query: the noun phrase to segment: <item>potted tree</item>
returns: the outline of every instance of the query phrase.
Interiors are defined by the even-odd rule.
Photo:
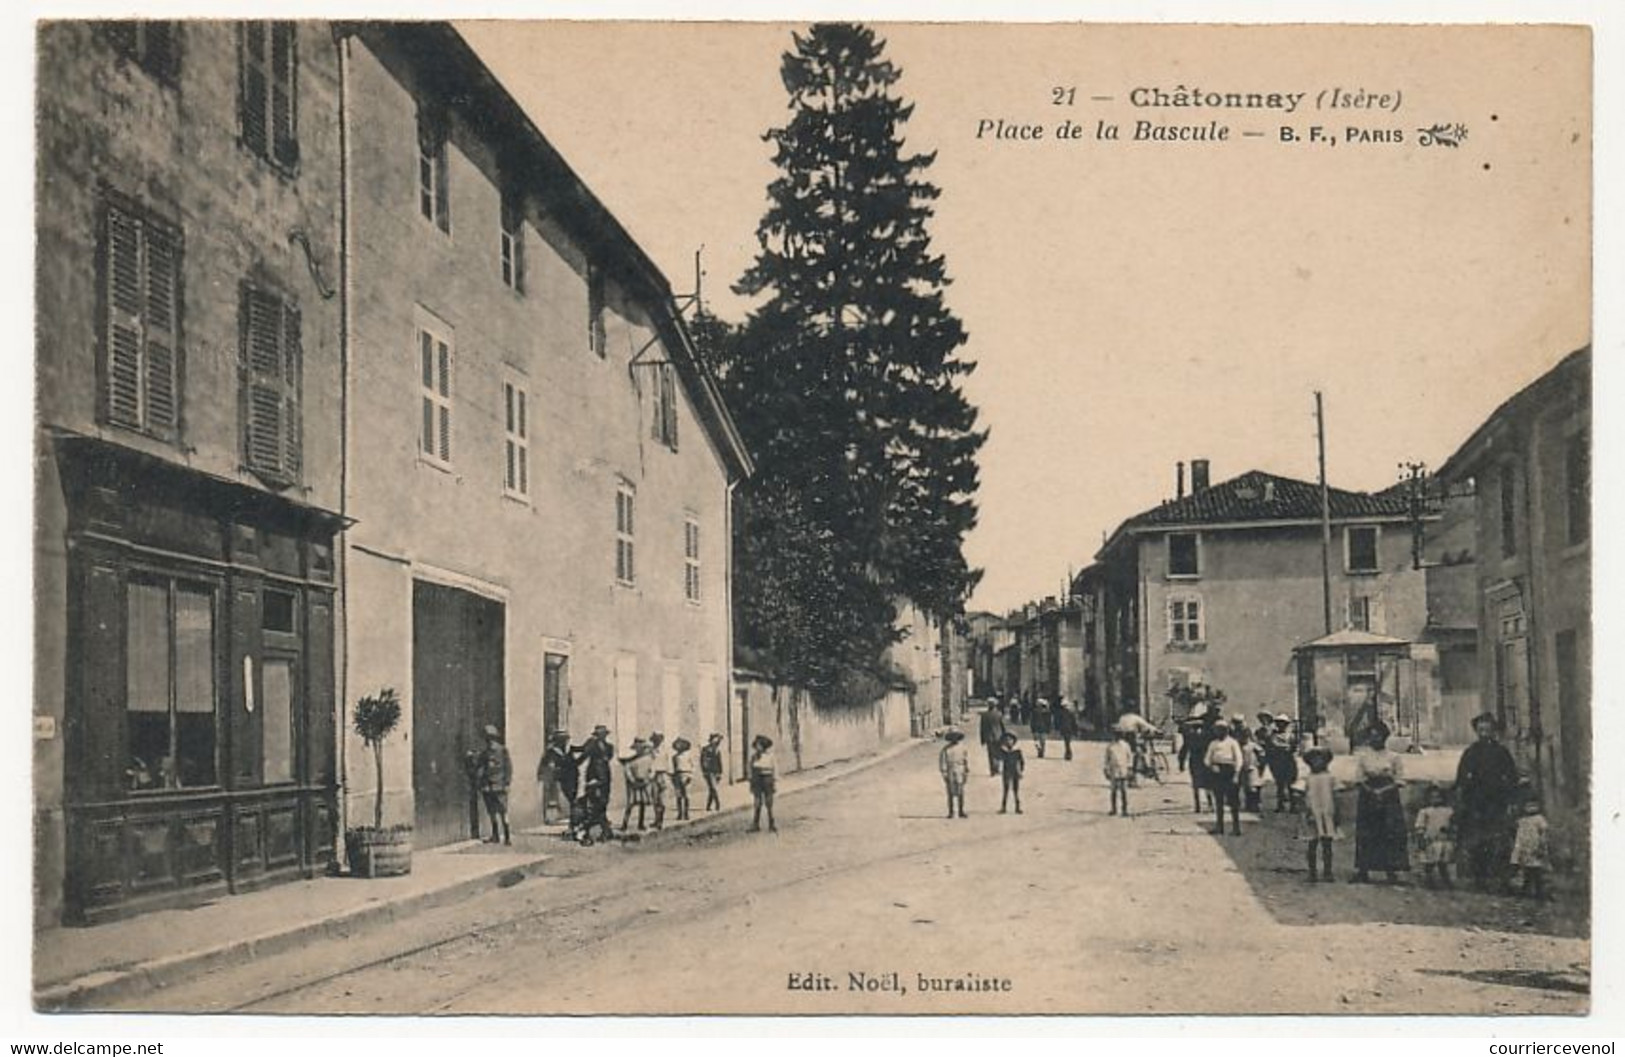
[[[398,824],[386,828],[383,824],[384,778],[383,771],[383,742],[398,726],[401,716],[401,706],[393,688],[384,688],[376,694],[363,697],[357,704],[353,717],[353,727],[373,753],[376,779],[374,825],[353,827],[346,830],[346,852],[351,876],[370,878],[408,874],[411,867],[411,825]]]

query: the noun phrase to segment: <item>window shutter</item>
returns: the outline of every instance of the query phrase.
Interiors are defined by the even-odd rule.
[[[249,22],[242,25],[240,106],[241,132],[244,143],[258,154],[266,155],[268,146],[267,84],[266,25],[260,22]]]
[[[141,344],[141,223],[116,205],[109,205],[106,214],[106,300],[108,317],[106,341],[107,349],[107,413],[110,421],[134,427],[141,427]]]
[[[245,461],[250,469],[278,481],[286,479],[287,442],[284,425],[287,412],[282,381],[285,354],[282,345],[283,311],[278,299],[245,285],[242,298],[243,325]]]
[[[146,302],[143,320],[146,334],[146,426],[154,432],[172,433],[178,423],[177,330],[179,248],[176,235],[149,222],[145,227]]]
[[[667,442],[673,451],[678,449],[677,395],[675,373],[675,368],[668,364],[664,369],[662,379],[663,402],[667,418]]]
[[[173,78],[178,71],[177,24],[167,21],[148,21],[143,26],[146,37],[146,64],[149,70],[162,77]]]
[[[270,124],[274,161],[291,168],[298,162],[298,147],[296,135],[296,110],[297,56],[294,23],[274,23],[271,28],[270,97]]]
[[[284,468],[289,481],[298,480],[302,470],[302,419],[299,406],[302,394],[302,321],[299,309],[290,302],[284,305],[283,318],[284,369],[283,376],[283,390]]]
[[[449,190],[448,183],[449,154],[446,137],[442,136],[437,145],[434,157],[435,184],[434,189],[435,199],[436,225],[444,232],[449,232]]]

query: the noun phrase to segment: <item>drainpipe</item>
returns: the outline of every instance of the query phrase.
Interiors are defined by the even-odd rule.
[[[734,761],[737,757],[733,716],[736,699],[734,676],[735,669],[734,638],[733,518],[734,492],[739,481],[730,478],[724,489],[724,518],[723,535],[725,552],[723,574],[725,617],[724,687],[725,691],[724,712],[728,765],[726,775],[730,785],[734,783]]]
[[[348,629],[350,618],[347,576],[348,566],[348,461],[350,432],[349,397],[351,389],[349,348],[351,325],[350,208],[350,174],[348,122],[348,91],[350,35],[340,28],[333,35],[339,70],[338,104],[339,115],[340,213],[339,283],[340,317],[340,480],[339,510],[341,517],[340,538],[335,560],[342,620],[337,622],[336,633],[338,637],[337,694],[338,715],[335,729],[340,806],[340,824],[334,828],[336,861],[343,862],[343,836],[349,820],[350,787],[347,774],[348,668]]]

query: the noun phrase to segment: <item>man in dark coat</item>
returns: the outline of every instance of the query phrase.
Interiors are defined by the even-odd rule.
[[[1513,826],[1512,809],[1516,801],[1519,781],[1518,768],[1509,750],[1498,741],[1502,723],[1494,714],[1485,713],[1475,718],[1473,726],[1478,740],[1464,751],[1459,763],[1454,787],[1456,802],[1454,818],[1459,844],[1475,887],[1482,890],[1493,880],[1505,886]]]
[[[1202,813],[1202,792],[1209,788],[1208,769],[1206,762],[1207,749],[1214,736],[1214,720],[1217,716],[1216,708],[1210,715],[1204,708],[1202,714],[1193,714],[1182,726],[1182,741],[1178,756],[1179,768],[1189,770],[1193,793],[1194,808],[1198,813]]]
[[[1078,726],[1077,717],[1068,698],[1062,696],[1054,711],[1054,724],[1057,735],[1064,741],[1064,759],[1068,761],[1073,759],[1072,741],[1078,735]]]
[[[584,780],[581,797],[583,803],[584,829],[583,839],[587,840],[591,831],[597,829],[602,837],[609,832],[608,811],[612,788],[613,763],[615,756],[614,746],[608,741],[609,730],[604,725],[598,725],[585,743],[572,751],[582,762],[581,772]]]
[[[548,808],[562,807],[567,827],[566,838],[574,840],[575,834],[572,821],[579,789],[579,761],[570,748],[568,732],[559,730],[549,734],[548,745],[537,768],[537,780],[542,784],[544,806]]]
[[[997,699],[993,699],[984,709],[981,715],[979,740],[986,750],[991,775],[998,775],[1000,771],[1001,744],[1005,729],[1004,721],[995,705]]]

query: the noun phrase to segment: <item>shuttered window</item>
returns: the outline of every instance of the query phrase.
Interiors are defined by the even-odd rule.
[[[119,52],[158,79],[171,84],[177,79],[179,67],[179,24],[171,21],[147,20],[139,21],[131,20],[102,23],[103,33]]]
[[[450,338],[420,325],[417,334],[417,349],[419,364],[421,425],[420,432],[420,453],[423,458],[443,466],[450,466],[452,458],[452,408],[450,385],[453,366],[453,349]]]
[[[500,268],[504,284],[517,292],[524,292],[524,270],[522,216],[518,197],[510,193],[504,195],[501,203],[500,240]]]
[[[688,602],[699,603],[701,598],[700,527],[697,518],[690,516],[685,518],[684,529],[685,597]]]
[[[588,300],[589,348],[602,358],[607,354],[607,334],[604,317],[605,303],[604,274],[597,268],[589,264],[587,273]]]
[[[616,499],[616,581],[628,586],[635,584],[635,493],[630,485],[623,482],[617,486]]]
[[[297,133],[297,45],[295,24],[284,22],[245,22],[239,28],[239,56],[240,68],[239,105],[242,142],[252,151],[284,169],[293,169],[299,160]]]
[[[299,481],[302,461],[302,427],[300,404],[302,357],[300,312],[293,302],[245,282],[241,289],[239,318],[240,340],[241,411],[245,467],[269,483],[285,486]]]
[[[443,232],[449,233],[450,225],[447,141],[448,143],[447,118],[436,108],[426,106],[420,110],[418,121],[418,182],[420,214]]]
[[[103,335],[103,414],[107,421],[169,440],[177,435],[180,412],[180,265],[182,244],[180,232],[125,200],[109,198],[105,201],[101,245],[104,318]]]
[[[652,429],[652,437],[674,451],[678,448],[676,379],[673,366],[669,363],[658,365],[657,388]]]
[[[517,498],[527,498],[529,491],[528,455],[529,443],[529,411],[527,390],[519,381],[511,379],[503,382],[503,405],[505,421],[505,438],[504,493]]]

